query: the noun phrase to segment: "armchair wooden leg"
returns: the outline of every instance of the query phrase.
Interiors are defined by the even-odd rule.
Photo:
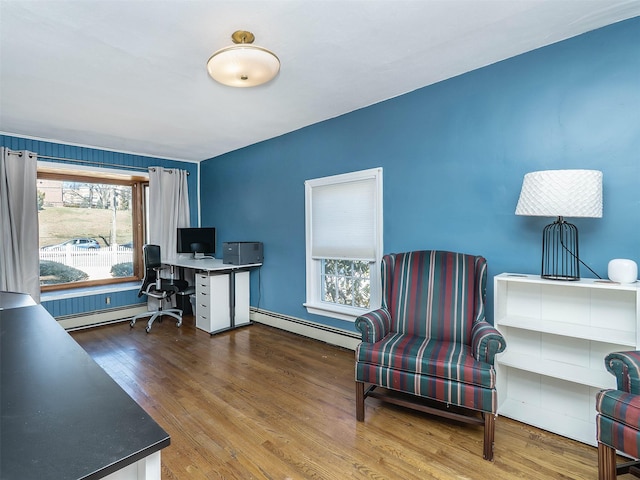
[[[357,421],[364,421],[365,414],[364,403],[365,396],[364,395],[365,386],[363,382],[356,381],[356,417]]]
[[[488,413],[484,413],[484,437],[483,458],[489,461],[493,461],[493,451],[495,431],[495,415]]]
[[[602,443],[598,442],[598,480],[616,480],[616,453],[615,449]]]

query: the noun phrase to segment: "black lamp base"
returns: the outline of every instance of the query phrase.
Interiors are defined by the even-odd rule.
[[[565,281],[575,281],[580,279],[579,266],[578,241],[578,231],[575,225],[566,222],[561,216],[555,222],[545,227],[543,231],[542,262],[541,277],[547,279]]]

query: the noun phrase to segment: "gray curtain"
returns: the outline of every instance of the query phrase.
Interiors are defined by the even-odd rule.
[[[187,178],[187,171],[177,169],[167,169],[160,167],[150,167],[149,172],[149,243],[160,245],[163,259],[176,255],[177,241],[176,228],[190,227],[190,217]]]
[[[40,302],[38,210],[37,212],[37,154],[25,151],[12,151],[4,147],[0,147],[0,232],[0,290],[28,293],[36,302]]]

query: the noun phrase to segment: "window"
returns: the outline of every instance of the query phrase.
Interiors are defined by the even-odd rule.
[[[380,282],[380,262],[382,255],[382,168],[377,168],[305,181],[306,266],[307,295],[305,306],[308,312],[353,321],[359,315],[378,307],[381,301]]]
[[[37,187],[39,230],[40,283],[42,291],[73,287],[81,287],[137,280],[141,278],[142,267],[141,248],[144,242],[145,204],[143,197],[148,180],[140,176],[89,171],[74,171],[61,168],[39,166]]]
[[[370,305],[370,262],[366,261],[352,260],[322,259],[321,264],[322,271],[321,276],[322,300],[326,302],[353,307],[369,309]]]

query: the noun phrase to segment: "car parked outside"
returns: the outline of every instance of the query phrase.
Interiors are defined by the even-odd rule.
[[[96,249],[100,248],[99,242],[94,239],[90,238],[75,238],[59,244],[42,247],[44,250],[57,249],[61,249],[65,248],[69,246],[73,248],[92,249]]]

